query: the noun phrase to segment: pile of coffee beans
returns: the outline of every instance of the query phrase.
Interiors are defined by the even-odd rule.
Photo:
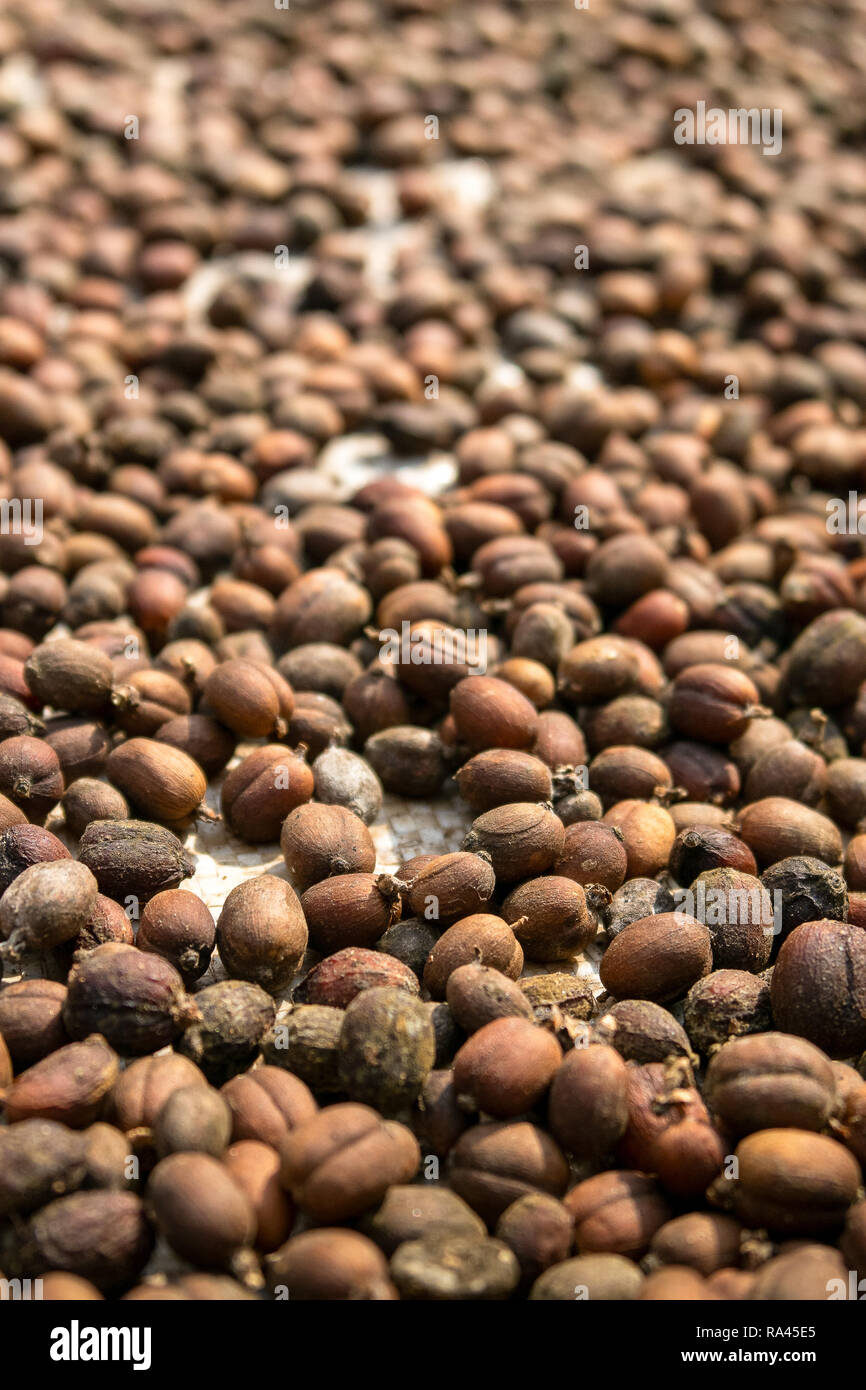
[[[149,5],[10,0],[0,19],[0,1206],[0,1272],[59,1300],[828,1300],[866,1278],[866,528],[866,164],[857,145],[865,59],[856,5],[737,0],[629,0],[615,7],[415,0]],[[282,855],[285,869],[246,878],[214,913],[186,883],[196,871],[194,828],[212,788],[231,836]],[[395,796],[466,808],[466,840],[446,854],[426,846],[385,873],[372,835]],[[680,117],[702,103],[757,109],[752,142],[685,137]],[[379,462],[356,481],[346,441]]]

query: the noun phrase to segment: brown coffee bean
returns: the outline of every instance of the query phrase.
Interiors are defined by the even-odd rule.
[[[25,735],[8,738],[0,744],[0,790],[32,820],[41,823],[56,805],[64,791],[64,780],[58,756],[46,742]]]
[[[116,723],[131,737],[151,738],[168,721],[177,716],[189,715],[192,704],[191,695],[187,685],[173,675],[161,670],[143,669],[132,673],[128,681],[112,690],[112,701]]]
[[[223,621],[227,632],[232,632],[258,628],[267,629],[272,621],[275,604],[272,596],[259,585],[239,579],[219,578],[211,587],[210,602]]]
[[[844,868],[845,878],[849,888],[853,890],[862,891],[866,885],[866,835],[857,834],[850,839],[845,854]]]
[[[267,737],[280,730],[278,720],[290,717],[293,704],[290,688],[284,680],[282,684],[289,693],[287,709],[285,696],[282,701],[269,672],[257,663],[246,660],[225,661],[208,676],[203,689],[208,708],[218,719],[241,738]]]
[[[201,696],[207,679],[218,664],[216,656],[208,643],[218,641],[222,635],[222,627],[220,623],[216,632],[198,637],[193,634],[186,636],[178,635],[164,646],[156,659],[155,670],[169,674],[195,697]],[[180,620],[176,620],[173,627],[177,628]],[[200,614],[210,610],[195,610]]]
[[[379,630],[401,630],[402,622],[413,624],[432,620],[448,627],[454,627],[460,616],[460,608],[451,589],[439,582],[420,580],[395,587],[380,601],[376,613],[376,625]]]
[[[853,1156],[840,1144],[828,1137],[795,1129],[766,1129],[752,1134],[741,1141],[736,1150],[738,1173],[736,1180],[721,1177],[716,1185],[717,1200],[731,1201],[736,1215],[746,1224],[764,1227],[773,1232],[805,1236],[838,1230],[856,1196],[861,1179],[860,1168]]]
[[[652,694],[662,683],[651,653],[638,642],[626,637],[590,637],[572,648],[560,662],[558,673],[561,688],[566,698],[580,705],[592,705],[606,702],[619,696],[631,693]]]
[[[343,1009],[322,1005],[303,1005],[294,1005],[281,1022],[261,1039],[261,1046],[265,1060],[270,1064],[286,1068],[317,1092],[331,1094],[340,1090],[337,1049],[343,1017]]]
[[[692,801],[714,805],[728,803],[740,792],[741,779],[737,764],[721,750],[687,740],[680,740],[664,748],[662,756],[670,772],[675,786],[682,788]]]
[[[171,1153],[188,1152],[205,1153],[217,1158],[223,1155],[230,1141],[232,1129],[232,1116],[228,1105],[219,1092],[205,1085],[193,1084],[173,1091],[157,1114],[153,1129],[153,1136],[157,1153],[161,1159]]]
[[[70,859],[58,859],[32,865],[17,876],[4,893],[0,905],[0,934],[4,939],[0,947],[0,957],[7,961],[14,961],[24,956],[46,953],[72,939],[87,923],[96,904],[97,888],[95,877],[86,866]]]
[[[484,1224],[462,1199],[445,1187],[413,1185],[395,1185],[389,1188],[379,1209],[363,1217],[361,1223],[362,1230],[390,1257],[404,1243],[429,1234],[477,1237],[486,1235]]]
[[[512,594],[523,585],[541,582],[555,582],[562,578],[563,564],[548,545],[534,537],[518,537],[499,537],[482,545],[472,557],[472,569],[480,577],[484,593],[491,597],[500,597]]]
[[[534,801],[546,802],[552,799],[553,787],[549,769],[540,759],[519,750],[497,748],[476,754],[461,767],[455,776],[461,795],[473,810],[483,812],[508,803]]]
[[[771,982],[771,997],[774,1020],[779,1028],[806,1038],[832,1057],[847,1057],[859,1052],[866,1044],[866,1009],[863,1002],[866,985],[866,940],[861,939],[860,930],[852,925],[826,919],[801,925],[790,934],[781,947]]]
[[[780,1254],[767,1261],[755,1275],[751,1298],[762,1301],[805,1300],[825,1301],[832,1296],[833,1289],[844,1289],[850,1276],[845,1262],[837,1250],[827,1245],[800,1244],[797,1249]]]
[[[268,1284],[272,1291],[298,1301],[342,1300],[391,1301],[398,1296],[389,1276],[387,1261],[376,1245],[364,1235],[352,1230],[323,1228],[304,1232],[293,1237],[267,1259]]]
[[[350,1102],[330,1107],[293,1131],[283,1143],[281,1180],[304,1211],[317,1221],[352,1219],[378,1203],[393,1183],[407,1182],[414,1176],[420,1162],[419,1146],[410,1131],[396,1121],[385,1121],[367,1106]]]
[[[63,1015],[65,1027],[72,1038],[82,1039],[99,1032],[123,1055],[138,1055],[156,1050],[174,1040],[183,1029],[198,1018],[198,1009],[184,989],[180,975],[165,959],[123,944],[107,943],[88,953],[70,971]]]
[[[662,1002],[682,996],[693,983],[712,969],[712,952],[709,932],[705,925],[687,914],[677,912],[661,914],[640,920],[625,928],[607,948],[600,967],[600,976],[605,988],[619,998],[644,999]]]
[[[572,880],[585,888],[597,884],[613,892],[621,886],[626,876],[627,856],[621,832],[612,825],[589,822],[577,822],[566,827],[560,852],[553,866],[555,874]]]
[[[724,828],[730,823],[730,812],[721,807],[701,802],[678,802],[668,809],[677,834],[696,825]]]
[[[98,893],[94,908],[87,922],[71,943],[76,953],[90,951],[107,942],[115,942],[128,945],[134,945],[135,936],[130,919],[122,907],[118,903]]]
[[[344,807],[311,804],[294,808],[285,818],[280,835],[281,849],[294,885],[301,891],[335,873],[370,872],[375,868],[376,854],[372,838],[362,820]]]
[[[372,946],[400,914],[400,887],[390,875],[352,873],[336,875],[311,887],[302,895],[301,906],[308,925],[311,943],[319,950],[330,952],[346,946]]]
[[[650,1256],[662,1264],[688,1267],[705,1277],[739,1262],[743,1228],[734,1218],[720,1213],[690,1212],[669,1221],[656,1232],[650,1244]]]
[[[549,1096],[548,1120],[551,1131],[564,1150],[581,1160],[598,1160],[610,1154],[624,1132],[628,1121],[627,1074],[625,1063],[612,1047],[595,1044],[585,1048],[578,1048],[566,1055],[553,1078]]]
[[[300,902],[288,884],[272,875],[261,875],[241,883],[231,891],[225,901],[217,923],[217,947],[226,970],[234,977],[251,981],[274,993],[285,987],[297,971],[307,946],[307,928]]]
[[[752,764],[745,782],[744,794],[747,802],[751,803],[776,794],[808,806],[816,806],[822,798],[827,782],[827,766],[817,753],[798,740],[788,737],[785,741],[761,754]]]
[[[73,712],[98,714],[107,710],[113,681],[111,661],[106,655],[87,643],[69,638],[59,638],[44,643],[35,649],[25,664],[24,672],[27,683],[34,695],[41,704]]]
[[[222,771],[235,751],[235,737],[216,720],[204,714],[179,714],[159,725],[153,735],[156,741],[169,744],[185,753],[200,765],[209,778],[214,777]]]
[[[300,747],[307,751],[310,757],[314,758],[330,747],[347,744],[353,730],[345,717],[339,704],[328,696],[312,692],[303,692],[296,697],[294,710],[288,724],[286,739],[292,745]]]
[[[376,945],[376,950],[391,956],[416,977],[416,981],[420,980],[426,960],[437,939],[437,932],[433,926],[416,918],[408,918],[387,929]]]
[[[582,887],[569,878],[555,875],[548,875],[523,883],[509,894],[502,906],[503,917],[512,927],[526,957],[534,961],[544,962],[569,959],[580,952],[594,940],[597,929],[597,919]]]
[[[826,806],[836,822],[851,829],[857,829],[866,812],[866,758],[838,758],[827,767],[826,780]]]
[[[485,659],[491,648],[481,648],[488,638],[467,633],[447,622],[428,616],[410,624],[398,647],[394,638],[387,635],[395,629],[384,627],[380,633],[381,646],[377,662],[393,662],[393,671],[400,683],[398,687],[406,714],[401,719],[391,718],[380,727],[407,722],[411,717],[406,691],[426,700],[438,708],[446,706],[451,692],[472,674],[474,664]],[[390,601],[386,600],[380,607],[385,610],[409,599],[407,590],[400,590]],[[410,586],[414,589],[412,607],[417,603],[419,586]],[[498,651],[497,638],[490,638],[493,655]],[[396,715],[400,707],[392,696],[390,701]],[[382,675],[382,664],[372,670]]]
[[[523,965],[523,952],[510,927],[500,918],[487,914],[473,914],[456,922],[444,932],[432,950],[424,970],[423,983],[434,999],[444,999],[449,977],[453,971],[476,960],[501,971],[511,979],[519,978]]]
[[[618,802],[605,813],[604,821],[621,831],[626,852],[628,877],[652,877],[666,868],[676,835],[675,827],[671,816],[665,808],[659,805],[632,800]]]
[[[301,1002],[344,1009],[361,991],[372,988],[401,988],[413,996],[421,993],[418,979],[408,967],[395,960],[390,959],[379,950],[373,951],[361,948],[349,947],[336,952],[313,967],[294,991],[294,999]]]
[[[497,970],[474,961],[451,971],[446,984],[446,997],[449,1008],[459,1026],[467,1033],[474,1033],[497,1018],[516,1017],[531,1020],[533,1016],[532,1008],[516,983]]]
[[[454,1060],[454,1082],[459,1099],[466,1098],[479,1109],[497,1118],[508,1119],[532,1109],[544,1097],[562,1058],[562,1052],[554,1037],[527,1020],[516,1018],[500,1018],[482,1026],[459,1050]]]
[[[255,1214],[256,1231],[253,1243],[258,1251],[273,1252],[285,1241],[291,1228],[294,1212],[290,1201],[279,1185],[280,1158],[278,1153],[268,1145],[255,1140],[242,1140],[230,1146],[223,1157],[223,1162],[233,1180],[244,1193]]]
[[[429,1073],[422,1087],[413,1121],[413,1128],[423,1146],[441,1159],[446,1157],[459,1138],[470,1126],[470,1117],[459,1107],[451,1071],[440,1068]]]
[[[515,803],[485,812],[474,821],[464,841],[464,850],[489,855],[498,882],[512,883],[542,873],[553,865],[562,852],[565,832],[561,822],[550,807],[528,803]]]
[[[67,1044],[19,1074],[5,1092],[3,1098],[4,1112],[8,1123],[38,1118],[62,1122],[73,1128],[84,1128],[100,1115],[106,1098],[118,1076],[118,1058],[102,1037],[95,1036],[83,1042]]]
[[[177,575],[167,569],[149,568],[141,570],[131,584],[127,594],[127,604],[128,610],[136,622],[149,637],[158,639],[165,636],[169,623],[185,606],[188,591],[186,583]]]
[[[739,871],[743,875],[753,875],[758,871],[754,856],[748,846],[736,835],[729,830],[709,825],[695,824],[678,834],[670,852],[669,869],[678,882],[684,885],[690,885],[707,871],[723,869]]]
[[[16,878],[33,864],[67,859],[71,857],[67,848],[57,836],[42,827],[26,823],[9,827],[0,834],[0,891],[5,891]]]
[[[833,707],[844,704],[853,698],[866,675],[866,661],[863,656],[863,641],[866,634],[866,623],[861,615],[843,607],[821,615],[808,625],[792,645],[788,659],[787,682],[792,702],[805,705],[817,703]]]
[[[611,746],[605,749],[592,760],[589,769],[589,776],[593,789],[601,798],[606,807],[624,800],[647,797],[662,793],[672,787],[672,779],[666,764],[656,755],[644,748]]]
[[[836,1103],[836,1088],[832,1065],[824,1054],[804,1040],[781,1033],[769,1033],[731,1040],[712,1056],[707,1070],[705,1092],[709,1104],[729,1133],[739,1135],[770,1127],[821,1130],[827,1122]]]
[[[730,743],[741,736],[759,707],[759,693],[753,682],[742,672],[730,667],[708,663],[689,666],[675,677],[668,711],[673,727],[686,737],[710,743]]]
[[[840,864],[842,857],[842,840],[838,829],[829,818],[812,809],[781,797],[770,797],[746,806],[739,816],[741,837],[753,852],[761,868],[793,856],[813,857],[832,865]]]
[[[471,676],[456,686],[452,692],[450,704],[460,740],[475,751],[493,748],[508,748],[525,749],[531,747],[536,733],[537,716],[533,704],[509,683],[493,677]]]
[[[307,690],[317,691],[338,700],[342,700],[349,683],[362,674],[361,664],[351,652],[333,644],[321,642],[313,642],[293,648],[278,660],[278,668],[296,693]]]
[[[609,1043],[624,1059],[642,1062],[662,1061],[669,1057],[682,1057],[692,1060],[693,1055],[688,1036],[669,1011],[650,1001],[634,999],[617,1001],[599,1018],[594,1031],[598,1041]]]
[[[0,1130],[0,1214],[6,1219],[13,1215],[23,1215],[42,1206],[53,1198],[75,1190],[83,1184],[87,1174],[85,1155],[86,1141],[85,1136],[53,1121],[35,1118],[21,1121]]]
[[[414,1102],[436,1059],[436,1040],[432,1021],[424,1005],[405,990],[383,987],[362,990],[346,1007],[338,1047],[338,1066],[343,1089],[350,1099],[375,1106],[380,1113],[392,1116],[401,1114]]]
[[[775,924],[772,900],[760,880],[750,874],[726,868],[711,870],[699,875],[693,886],[697,911],[709,926],[714,965],[720,968],[740,969],[758,973],[768,965],[775,935]]]
[[[11,1083],[13,1063],[17,1071],[23,1070],[64,1045],[69,1040],[62,1022],[62,1009],[66,994],[66,987],[58,982],[36,979],[7,984],[0,994],[0,1036],[11,1059],[8,1076],[3,1084]]]
[[[573,1242],[573,1222],[570,1214],[561,1202],[547,1194],[535,1193],[521,1198],[503,1213],[496,1226],[496,1237],[505,1243],[514,1254],[520,1267],[521,1287],[527,1288],[547,1269],[567,1258]]]
[[[516,1257],[506,1243],[486,1237],[443,1232],[429,1234],[401,1245],[391,1260],[392,1275],[402,1298],[441,1301],[504,1300],[512,1294],[519,1282],[520,1270]]]
[[[421,918],[440,924],[447,925],[484,907],[494,891],[496,879],[493,867],[487,854],[462,851],[434,857],[414,873],[406,895],[406,902],[410,910]]]
[[[232,1139],[237,1140],[256,1140],[278,1149],[286,1135],[315,1115],[318,1107],[307,1085],[297,1077],[277,1067],[265,1065],[257,1067],[248,1073],[231,1078],[222,1088],[222,1094],[230,1108],[232,1116]]]
[[[226,820],[233,832],[247,842],[260,843],[279,839],[282,824],[289,813],[312,796],[314,783],[313,773],[302,755],[277,744],[269,744],[254,751],[229,772],[222,785],[221,806]]]
[[[184,1152],[171,1154],[158,1164],[148,1180],[146,1198],[160,1232],[178,1255],[199,1266],[218,1268],[228,1266],[255,1237],[256,1229],[255,1213],[244,1191],[220,1162],[209,1154]]]
[[[568,1020],[584,1021],[593,1017],[596,1009],[592,987],[589,981],[567,973],[557,972],[529,977],[520,981],[520,988],[531,1005],[537,1022],[554,1026],[558,1030],[563,1015]]]
[[[25,814],[5,796],[0,795],[0,833],[13,826],[28,824]]]
[[[694,1048],[705,1055],[730,1040],[742,1035],[766,1032],[771,1026],[770,981],[766,972],[758,976],[743,970],[715,969],[709,975],[696,982],[689,991],[683,1006],[684,1022]]]
[[[614,937],[633,921],[673,909],[675,905],[673,894],[663,885],[652,879],[637,878],[630,880],[614,893],[609,904],[602,905],[601,913],[608,936]]]
[[[824,919],[845,920],[850,917],[850,898],[841,871],[829,868],[822,860],[806,857],[790,857],[773,864],[763,872],[762,881],[766,890],[772,897],[777,918],[781,907],[781,939],[785,938],[794,928],[808,921]]]
[[[725,1157],[725,1146],[721,1136],[712,1125],[704,1104],[691,1082],[691,1071],[687,1063],[657,1063],[641,1064],[632,1062],[627,1065],[629,1122],[617,1148],[618,1158],[628,1167],[653,1172],[666,1190],[678,1197],[699,1198],[720,1170]]]
[[[40,1277],[46,1273],[74,1275],[91,1283],[104,1293],[116,1292],[134,1282],[150,1257],[155,1240],[141,1200],[134,1194],[124,1192],[94,1191],[74,1193],[51,1202],[33,1215],[14,1235],[4,1256],[4,1267],[14,1276],[16,1268],[29,1277]]]
[[[419,580],[421,571],[420,558],[416,549],[409,543],[397,537],[385,537],[368,546],[361,560],[361,567],[365,583],[373,598],[377,600],[396,589]]]
[[[79,858],[94,874],[101,892],[120,902],[133,898],[143,903],[159,892],[175,888],[195,871],[195,865],[176,836],[163,827],[146,822],[132,820],[123,822],[94,821],[87,826],[79,841]]]
[[[409,542],[419,554],[423,575],[434,577],[453,559],[452,545],[442,524],[440,508],[428,498],[417,496],[380,501],[374,508],[369,520],[368,535],[373,541],[391,535]],[[419,429],[421,442],[438,442],[447,446],[453,437],[451,430],[437,411],[425,414],[409,403],[402,405],[396,403],[379,411],[379,423],[395,447],[413,452],[417,446]],[[429,433],[432,423],[441,425],[441,431],[431,439]]]
[[[632,1301],[637,1298],[645,1281],[639,1266],[631,1260],[616,1254],[588,1254],[567,1259],[551,1267],[536,1280],[528,1297],[533,1301],[573,1301],[578,1297],[600,1301]]]
[[[540,1191],[559,1198],[564,1193],[568,1178],[568,1165],[560,1149],[546,1132],[525,1121],[484,1122],[474,1126],[458,1139],[449,1156],[449,1180],[452,1188],[490,1225],[497,1221],[506,1208],[521,1197]]]
[[[83,777],[75,781],[62,795],[61,802],[68,831],[79,839],[90,822],[96,820],[128,820],[130,812],[129,804],[120,791],[93,778]]]
[[[274,1022],[276,1011],[274,1000],[259,985],[243,980],[229,979],[207,987],[196,994],[193,1005],[197,1009],[199,1017],[191,1022],[176,1040],[174,1047],[198,1066],[212,1085],[221,1085],[240,1072],[248,1070],[258,1056],[263,1038]]]
[[[441,739],[434,731],[406,724],[388,727],[368,739],[364,746],[364,757],[385,789],[396,794],[411,797],[432,797],[439,792],[448,770],[445,752]]]
[[[616,620],[614,630],[621,635],[641,640],[656,652],[662,651],[672,640],[684,633],[689,623],[689,607],[683,598],[666,588],[657,588],[649,591],[632,601]]]
[[[169,961],[188,984],[197,979],[207,970],[216,939],[216,930],[212,915],[204,902],[193,893],[182,890],[168,890],[154,896],[144,907],[141,914],[136,942],[140,950],[153,952]]]
[[[207,788],[207,780],[204,772],[194,760],[180,750],[147,738],[132,738],[115,748],[108,758],[106,769],[109,779],[137,807],[164,821],[177,821],[188,815],[200,805]]]
[[[24,660],[5,653],[0,653],[0,689],[5,697],[13,697],[20,703],[34,710],[39,709],[39,702],[30,689],[24,674]],[[38,727],[28,727],[15,731],[12,736],[27,735],[34,736],[42,732]]]
[[[518,617],[511,637],[511,647],[516,656],[536,661],[556,671],[561,660],[574,644],[574,625],[565,611],[554,603],[542,601],[530,604]]]
[[[374,666],[351,679],[342,694],[343,707],[357,738],[363,741],[392,726],[405,725],[411,722],[412,712],[409,700],[401,685],[383,666]],[[412,685],[411,679],[404,679],[413,668],[404,667],[402,663],[396,669],[406,685]],[[410,642],[417,642],[419,625],[414,625],[410,632]]]
[[[162,1107],[174,1091],[194,1084],[207,1085],[204,1075],[187,1058],[174,1053],[159,1056],[143,1057],[132,1062],[120,1073],[109,1095],[107,1112],[113,1123],[130,1135],[138,1131],[150,1131]]]
[[[646,1251],[655,1233],[670,1219],[672,1214],[665,1198],[653,1178],[640,1173],[623,1171],[601,1173],[581,1182],[566,1195],[565,1203],[575,1221],[575,1239],[578,1250],[583,1254],[594,1253],[618,1254],[638,1258]]]
[[[102,724],[96,721],[75,717],[61,717],[50,719],[46,726],[45,740],[58,756],[67,788],[79,779],[98,777],[103,771],[112,746],[111,738]]]
[[[337,569],[323,568],[308,571],[285,589],[278,599],[271,631],[279,649],[284,650],[314,641],[329,642],[346,646],[369,619],[373,610],[369,597],[363,588],[349,579]]]
[[[586,744],[582,731],[570,716],[558,710],[544,710],[538,716],[535,738],[531,748],[531,753],[553,771],[563,767],[577,767],[585,764],[587,755]]]

